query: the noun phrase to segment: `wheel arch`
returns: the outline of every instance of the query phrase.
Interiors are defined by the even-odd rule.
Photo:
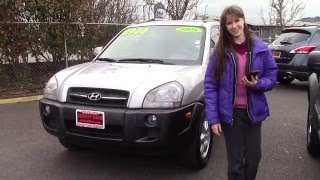
[[[200,102],[204,104],[205,104],[205,102],[204,89],[200,94],[198,100]]]

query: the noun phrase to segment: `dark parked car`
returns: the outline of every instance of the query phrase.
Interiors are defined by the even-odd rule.
[[[310,71],[315,73],[311,74],[309,78],[308,103],[309,102],[308,110],[307,125],[307,148],[309,153],[313,156],[320,156],[320,88],[319,84],[320,68],[320,51],[315,51],[311,53],[310,53],[309,57],[307,61],[307,66]]]
[[[302,81],[307,81],[310,75],[307,66],[307,60],[310,52],[317,50],[319,50],[320,44],[320,27],[316,26],[308,26],[306,27],[292,27],[284,29],[281,34],[269,47],[272,52],[275,59],[278,65],[278,82],[285,84],[291,83],[295,79]]]

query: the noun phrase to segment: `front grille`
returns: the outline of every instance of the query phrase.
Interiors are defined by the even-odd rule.
[[[122,126],[110,125],[108,125],[104,128],[106,129],[96,129],[80,127],[76,126],[76,125],[75,121],[65,121],[65,125],[66,131],[70,133],[88,136],[92,137],[96,137],[109,139],[118,140],[122,140],[123,138],[123,130]]]
[[[126,107],[128,101],[129,93],[128,91],[120,90],[107,89],[95,88],[86,88],[78,87],[76,88],[69,88],[67,95],[67,102],[70,103],[87,105],[94,106],[117,107]],[[97,93],[102,97],[98,100],[91,100],[87,97],[92,93]]]

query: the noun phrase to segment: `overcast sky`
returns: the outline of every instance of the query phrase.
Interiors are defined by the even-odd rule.
[[[203,0],[203,1],[199,8],[198,7],[198,12],[204,12],[205,6],[206,5],[208,5],[207,11],[210,16],[220,16],[222,11],[226,6],[231,5],[237,5],[241,7],[244,10],[245,16],[257,16],[260,11],[261,7],[266,11],[264,12],[268,12],[269,5],[269,0]],[[320,11],[319,9],[320,5],[320,1],[318,0],[303,0],[303,1],[306,5],[304,12],[304,16],[302,17],[311,17],[320,16]],[[302,1],[296,0],[297,2],[301,2]]]

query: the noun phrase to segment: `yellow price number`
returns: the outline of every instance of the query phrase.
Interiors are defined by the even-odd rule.
[[[129,28],[123,31],[121,35],[141,35],[146,34],[149,30],[148,28],[142,27],[140,28]]]
[[[198,32],[196,33],[201,32],[202,32],[202,29],[197,27],[179,27],[175,29],[180,32],[193,32],[191,33]]]

